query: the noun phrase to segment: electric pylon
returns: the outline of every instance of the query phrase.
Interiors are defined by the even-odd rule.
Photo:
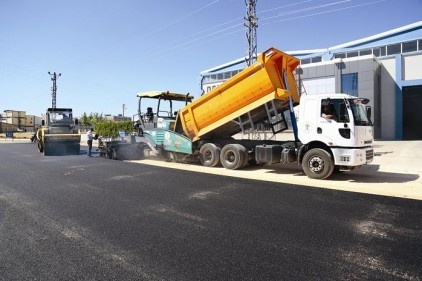
[[[256,32],[258,25],[258,19],[256,15],[256,6],[257,0],[245,0],[246,8],[245,26],[247,27],[246,37],[248,44],[248,52],[246,58],[246,62],[248,66],[252,65],[256,61],[257,55],[257,32]]]
[[[56,74],[56,72],[53,73],[49,72],[48,73],[51,77],[52,82],[53,80],[52,93],[52,108],[56,108],[56,99],[57,87],[56,83],[57,77],[60,77],[61,75],[61,73]]]
[[[123,118],[125,115],[125,111],[127,108],[125,104],[122,104]]]

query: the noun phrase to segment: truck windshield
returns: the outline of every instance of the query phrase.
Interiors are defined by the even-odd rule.
[[[371,126],[372,124],[367,114],[366,108],[360,99],[349,99],[349,103],[351,107],[353,114],[355,125],[362,126]]]

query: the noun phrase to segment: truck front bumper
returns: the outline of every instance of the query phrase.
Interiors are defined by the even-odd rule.
[[[364,165],[372,162],[374,155],[373,147],[366,147],[364,148],[332,148],[334,159],[335,165],[342,166],[347,166],[354,167]]]

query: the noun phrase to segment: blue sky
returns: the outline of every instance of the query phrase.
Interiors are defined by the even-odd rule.
[[[57,107],[73,107],[76,116],[85,113],[122,114],[122,105],[126,104],[125,116],[131,116],[137,112],[136,92],[151,90],[168,90],[200,96],[200,71],[245,56],[247,48],[244,23],[246,9],[244,0],[56,0],[0,0],[0,113],[8,109],[25,111],[29,114],[40,116],[51,103],[51,81],[48,71],[62,73],[57,82]],[[287,51],[324,48],[363,38],[422,20],[422,0],[311,0],[307,1],[285,0],[257,0],[258,34],[258,53],[272,46]]]

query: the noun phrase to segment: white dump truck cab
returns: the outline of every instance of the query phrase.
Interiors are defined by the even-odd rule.
[[[297,119],[298,137],[302,145],[299,150],[299,160],[306,174],[313,178],[325,178],[331,175],[334,170],[349,170],[372,162],[373,158],[373,125],[370,119],[370,107],[366,105],[370,100],[343,94],[333,94],[329,95],[302,95],[298,109],[299,113]]]

